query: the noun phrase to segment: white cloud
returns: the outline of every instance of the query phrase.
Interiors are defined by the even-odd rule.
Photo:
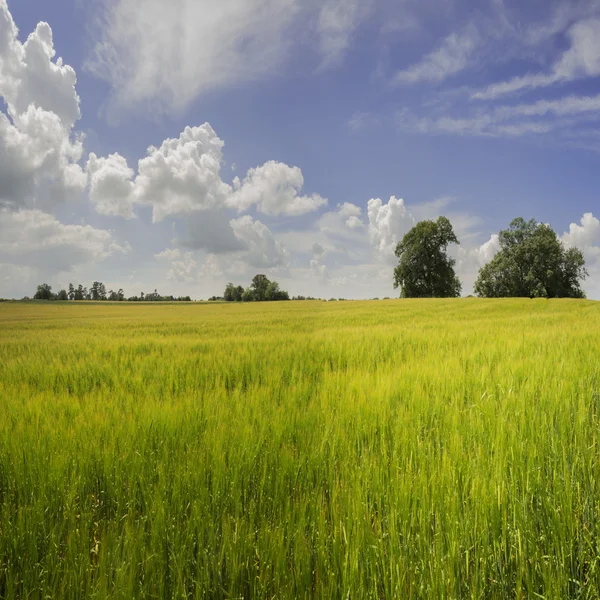
[[[317,29],[319,37],[320,49],[323,58],[321,68],[326,68],[339,63],[350,45],[352,36],[359,22],[369,13],[373,3],[369,0],[325,0],[322,4],[317,23]]]
[[[227,198],[227,205],[240,211],[244,211],[255,205],[258,211],[270,215],[301,215],[315,210],[327,204],[327,200],[316,193],[310,196],[300,196],[299,193],[304,184],[304,179],[301,169],[274,161],[270,161],[261,166],[250,170],[242,182],[237,177],[234,182],[234,193]]]
[[[549,86],[556,83],[572,81],[577,79],[589,77],[596,77],[600,75],[600,47],[597,42],[600,32],[600,19],[591,18],[574,24],[568,31],[568,36],[571,45],[554,64],[550,73],[529,74],[524,76],[516,77],[508,81],[490,85],[485,89],[473,94],[473,98],[483,100],[490,100],[525,89],[532,89]]]
[[[317,277],[326,280],[330,278],[329,270],[327,266],[321,263],[319,259],[314,258],[310,260],[310,268],[313,274]]]
[[[509,138],[535,134],[539,135],[549,133],[560,124],[540,121],[518,121],[506,123],[502,122],[509,113],[504,115],[500,112],[485,113],[466,117],[455,117],[445,116],[437,118],[419,118],[405,111],[401,111],[397,116],[396,122],[400,129],[413,133],[428,134],[448,134],[493,137],[505,137]]]
[[[85,186],[85,176],[78,163],[83,153],[82,136],[72,136],[72,128],[79,115],[79,99],[75,91],[76,73],[59,59],[53,63],[54,53],[51,28],[45,23],[40,23],[23,45],[17,38],[18,31],[10,14],[5,0],[0,0],[0,95],[6,104],[6,114],[0,111],[0,207],[21,208],[42,207],[81,194]]]
[[[320,232],[324,233],[327,237],[338,240],[345,240],[354,244],[358,243],[357,232],[364,224],[361,219],[362,211],[361,207],[349,202],[338,204],[335,210],[324,213],[317,222],[317,227]]]
[[[14,116],[12,124],[8,117],[0,112],[0,206],[18,208],[52,204],[79,194],[84,191],[86,180],[85,175],[78,163],[83,152],[82,140],[76,138],[73,142],[69,138],[69,132],[65,129],[57,115],[34,106],[30,105],[25,113]]]
[[[130,246],[117,244],[111,231],[96,229],[88,225],[63,225],[52,215],[36,210],[9,211],[0,210],[0,262],[34,267],[46,273],[57,273],[70,270],[74,266],[102,260],[115,253],[126,253]]]
[[[219,278],[226,274],[241,277],[248,277],[253,269],[261,269],[271,272],[287,273],[290,259],[288,251],[282,243],[278,241],[266,225],[247,215],[230,221],[230,229],[238,242],[235,248],[229,248],[226,254],[214,251],[213,247],[205,246],[204,262],[199,262],[196,251],[183,251],[178,248],[168,248],[155,255],[156,259],[169,265],[166,275],[167,279],[183,283],[196,283],[204,277]]]
[[[424,81],[439,82],[463,70],[470,64],[472,55],[480,43],[480,37],[476,28],[471,25],[459,33],[453,33],[444,40],[440,47],[424,57],[417,63],[405,70],[397,72],[393,78],[393,83],[409,85]]]
[[[186,127],[178,139],[165,139],[159,148],[153,147],[148,148],[148,156],[139,161],[133,196],[133,202],[152,206],[153,214],[153,222],[159,222],[168,216],[221,207],[231,192],[230,186],[223,182],[220,175],[223,142],[219,139],[210,125],[206,123],[199,127]]]
[[[346,221],[346,224],[348,228],[353,229],[358,229],[364,227],[364,224],[362,220],[358,217],[353,215],[354,216],[350,216]]]
[[[600,95],[594,96],[568,96],[563,98],[552,100],[541,100],[534,103],[511,106],[500,107],[494,112],[498,117],[507,118],[518,116],[544,116],[551,114],[558,116],[577,115],[584,113],[589,113],[596,114],[600,113]]]
[[[300,168],[273,161],[270,161],[259,167],[249,170],[242,182],[236,176],[233,187],[222,180],[221,175],[223,141],[217,135],[209,123],[196,127],[186,127],[178,138],[164,140],[159,148],[149,147],[147,156],[139,161],[137,176],[133,179],[134,172],[128,167],[125,159],[116,153],[107,158],[99,158],[92,154],[87,166],[91,187],[91,199],[100,214],[117,214],[129,218],[133,216],[132,203],[151,206],[153,222],[159,222],[170,216],[180,216],[203,212],[205,217],[195,216],[192,220],[198,230],[210,235],[213,224],[223,233],[224,212],[228,207],[242,213],[254,205],[259,212],[271,215],[300,215],[317,209],[328,202],[316,193],[310,196],[299,195],[305,181]],[[198,236],[191,235],[198,242]]]
[[[197,261],[195,260],[193,252],[189,252],[181,253],[179,249],[167,249],[155,255],[158,260],[165,261],[170,265],[165,276],[167,280],[176,282],[189,284],[197,282],[199,278],[199,270]]]
[[[199,95],[215,89],[235,85],[262,77],[276,69],[287,56],[292,32],[291,28],[301,6],[293,0],[223,0],[208,2],[181,0],[174,5],[166,4],[160,0],[116,0],[105,4],[105,11],[100,20],[102,36],[87,67],[95,74],[111,84],[117,105],[128,108],[154,102],[158,107],[180,110],[185,108]]]
[[[405,109],[398,112],[396,122],[401,129],[406,131],[425,134],[432,133],[496,137],[521,137],[527,135],[540,135],[559,130],[562,137],[590,137],[590,129],[582,130],[574,129],[574,125],[592,121],[597,121],[600,117],[600,96],[570,96],[561,98],[514,105],[503,105],[486,111],[476,110],[472,115],[456,117],[446,115],[436,118],[426,117],[420,118]]]
[[[243,255],[243,259],[245,263],[251,266],[261,268],[273,268],[278,267],[286,269],[289,265],[289,253],[285,247],[281,242],[277,241],[268,227],[258,220],[254,220],[251,216],[246,215],[238,219],[235,219],[230,222],[232,228],[236,236],[247,248]]]
[[[369,226],[369,237],[378,258],[386,262],[392,262],[396,261],[394,253],[397,245],[408,231],[416,224],[416,220],[408,211],[403,200],[392,196],[386,205],[379,199],[369,199],[367,207]]]
[[[600,297],[600,220],[591,213],[585,213],[581,219],[579,224],[575,223],[571,223],[568,231],[561,236],[561,240],[567,248],[576,247],[582,251],[586,264],[586,268],[589,273],[589,277],[584,283],[583,287],[589,295],[596,298]]]
[[[175,260],[181,258],[181,251],[177,248],[172,248],[170,249],[168,248],[154,255],[156,259],[163,260]]]
[[[527,45],[536,46],[551,39],[553,37],[564,32],[572,25],[577,22],[597,15],[600,8],[600,3],[596,0],[573,1],[569,0],[560,0],[549,7],[552,13],[548,19],[548,11],[542,11],[543,19],[539,22],[533,24],[524,31],[524,41]]]
[[[51,29],[47,23],[42,22],[38,24],[34,32],[30,34],[26,42],[22,44],[17,40],[18,30],[9,11],[5,0],[0,0],[0,95],[4,97],[10,115],[14,117],[26,112],[31,104],[44,110],[56,114],[65,128],[70,129],[79,118],[79,98],[75,90],[76,77],[75,72],[70,66],[63,64],[62,59],[52,62],[55,54]]]
[[[585,213],[579,223],[571,223],[568,231],[561,236],[561,239],[567,248],[576,247],[580,249],[583,253],[587,264],[600,275],[600,220],[591,213]]]
[[[349,202],[345,202],[338,205],[337,210],[338,214],[342,217],[349,217],[354,216],[358,217],[361,215],[362,211],[361,207]]]
[[[118,110],[142,106],[160,110],[184,110],[197,97],[211,91],[235,86],[276,74],[292,55],[291,49],[312,50],[311,44],[316,47],[321,69],[339,64],[350,46],[353,34],[360,23],[369,13],[374,0],[206,0],[180,0],[174,5],[166,4],[160,0],[114,0],[103,4],[97,19],[99,41],[86,65],[87,69],[110,84],[113,94],[112,108]]]
[[[479,270],[485,265],[492,260],[500,249],[499,236],[496,234],[492,234],[487,242],[479,246],[470,247],[462,244],[458,246],[454,245],[450,246],[449,253],[456,261],[455,270],[463,285],[462,294],[467,295],[472,293],[474,284],[478,276]]]
[[[132,204],[132,194],[134,186],[132,179],[134,173],[133,169],[129,168],[125,159],[117,154],[112,154],[105,158],[99,158],[91,152],[86,167],[89,178],[89,189],[90,199],[99,214],[111,216],[120,216],[126,219],[130,219],[135,217]]]

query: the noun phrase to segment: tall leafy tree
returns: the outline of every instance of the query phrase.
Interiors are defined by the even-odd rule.
[[[447,217],[440,216],[436,221],[428,220],[420,222],[408,232],[397,246],[395,252],[400,261],[394,272],[394,288],[401,287],[401,297],[412,298],[439,297],[437,298],[458,297],[461,291],[461,284],[454,270],[455,261],[447,255],[448,244],[459,242]]]
[[[565,249],[555,231],[548,225],[532,220],[526,221],[521,217],[512,221],[508,229],[501,231],[499,235],[500,250],[493,260],[481,269],[474,288],[477,295],[484,297],[544,297],[549,298],[562,297],[581,298],[586,297],[580,285],[587,275],[583,254],[576,248]]]
[[[228,283],[225,289],[223,296],[224,300],[228,302],[237,302],[242,301],[244,290],[243,286],[236,286],[232,283]]]
[[[263,274],[256,274],[252,280],[251,287],[253,291],[255,301],[265,301],[267,298],[267,291],[270,283],[271,283],[269,279]]]
[[[51,300],[55,297],[52,292],[52,288],[48,283],[43,283],[39,285],[38,284],[36,292],[33,298],[37,300]]]

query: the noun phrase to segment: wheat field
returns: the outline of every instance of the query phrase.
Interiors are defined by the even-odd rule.
[[[350,302],[298,302],[232,305],[222,304],[0,303],[0,598],[255,598],[392,599],[415,598],[600,598],[600,304],[588,301],[463,299]]]

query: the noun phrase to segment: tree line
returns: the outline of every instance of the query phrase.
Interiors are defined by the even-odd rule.
[[[515,297],[544,298],[586,298],[581,285],[588,275],[583,254],[578,248],[566,248],[555,231],[549,225],[519,217],[513,220],[507,229],[499,231],[499,250],[492,260],[481,268],[473,289],[477,296],[487,298]],[[426,220],[417,223],[396,246],[395,254],[400,261],[394,270],[393,286],[400,289],[402,298],[452,298],[461,296],[462,285],[454,269],[456,261],[448,256],[448,245],[460,243],[448,218],[441,216],[436,221]],[[157,291],[139,296],[125,297],[123,290],[107,290],[102,282],[95,281],[89,289],[80,284],[76,287],[69,283],[68,290],[61,289],[58,293],[52,292],[51,286],[45,283],[38,285],[34,300],[152,301],[191,301],[189,296],[179,297],[159,295]],[[212,296],[209,301],[254,302],[291,300],[287,291],[281,290],[278,281],[270,281],[265,274],[256,274],[247,288],[228,282],[222,296]],[[311,299],[310,297],[296,296],[293,300]]]
[[[577,248],[566,248],[554,230],[547,224],[538,223],[535,219],[527,221],[520,217],[513,220],[508,228],[499,232],[499,251],[491,261],[480,269],[474,288],[475,293],[480,297],[491,298],[511,297],[548,298],[586,298],[580,284],[588,276],[582,252]],[[448,244],[459,244],[449,219],[441,217],[434,221],[421,221],[406,234],[394,251],[400,262],[394,271],[394,288],[401,288],[401,297],[410,298],[438,297],[447,298],[460,296],[462,285],[454,270],[455,260],[450,258],[447,253]]]
[[[236,286],[232,283],[228,283],[222,297],[214,296],[208,300],[223,300],[227,302],[252,302],[275,301],[285,301],[290,300],[288,292],[280,289],[278,281],[271,281],[263,274],[256,274],[252,280],[250,286],[244,289],[241,285]],[[295,298],[300,300],[300,297]]]
[[[67,290],[61,289],[58,293],[54,293],[51,286],[47,283],[43,283],[37,286],[37,290],[33,297],[34,300],[65,301],[127,301],[131,302],[136,301],[191,301],[190,296],[185,296],[175,297],[171,295],[165,296],[159,295],[156,289],[152,293],[144,294],[143,292],[138,296],[134,296],[126,297],[124,291],[120,289],[116,291],[112,290],[107,291],[105,285],[101,282],[95,281],[89,289],[80,284],[76,287],[70,283]]]

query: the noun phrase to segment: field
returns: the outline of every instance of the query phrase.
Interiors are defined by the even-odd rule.
[[[299,302],[236,305],[65,303],[0,304],[0,598],[321,598],[325,599],[482,598],[600,598],[600,304],[586,301],[466,300],[443,301]]]

